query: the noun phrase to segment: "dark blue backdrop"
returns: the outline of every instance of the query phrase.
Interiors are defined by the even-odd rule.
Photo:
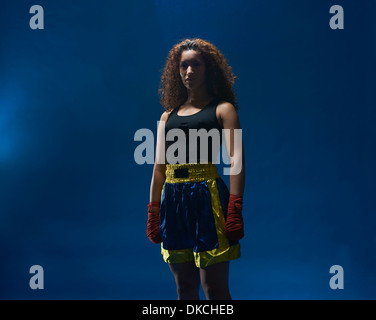
[[[376,299],[375,174],[375,91],[376,10],[375,1],[302,1],[294,0],[242,1],[238,0],[192,1],[159,0],[151,1],[85,1],[7,0],[0,4],[0,299],[176,299],[174,281],[166,264],[162,261],[159,246],[151,244],[145,235],[146,217],[152,165],[137,165],[134,160],[134,133],[142,127],[155,131],[162,111],[157,92],[161,70],[171,46],[186,37],[201,37],[214,43],[225,55],[238,77],[236,85],[246,153],[246,186],[244,208],[246,235],[242,242],[242,258],[231,263],[231,290],[233,299]],[[344,7],[345,26],[344,30],[331,30],[329,8],[335,3]],[[29,26],[30,6],[40,4],[44,10],[45,30],[32,30]],[[29,267],[40,264],[44,269],[44,290],[30,290]],[[344,290],[331,290],[329,267],[339,264],[344,268]]]

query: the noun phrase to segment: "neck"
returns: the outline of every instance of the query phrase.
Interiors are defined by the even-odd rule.
[[[190,104],[194,106],[202,104],[202,102],[204,102],[209,101],[213,99],[213,96],[208,93],[207,90],[203,90],[197,89],[199,90],[188,90],[188,97],[186,103]]]

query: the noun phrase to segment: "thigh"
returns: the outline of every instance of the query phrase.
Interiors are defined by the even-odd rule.
[[[200,268],[200,274],[201,282],[204,286],[219,290],[228,290],[229,272],[229,263],[228,261],[222,262],[214,264],[204,268]]]
[[[200,279],[200,275],[199,270],[196,266],[194,262],[192,261],[193,262],[173,263],[169,263],[169,266],[171,271],[174,276],[175,280],[178,285],[190,284],[199,286]]]

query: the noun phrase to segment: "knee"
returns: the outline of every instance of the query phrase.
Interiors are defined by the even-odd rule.
[[[228,286],[225,284],[218,283],[212,282],[206,282],[202,284],[203,290],[207,299],[210,300],[231,300],[231,298]]]
[[[199,299],[199,283],[196,283],[196,281],[189,281],[192,279],[179,279],[179,281],[177,281],[177,290],[178,300],[194,300]]]

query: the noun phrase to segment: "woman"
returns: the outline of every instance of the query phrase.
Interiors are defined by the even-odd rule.
[[[245,181],[243,148],[234,148],[234,131],[240,128],[236,99],[233,88],[235,77],[225,58],[214,45],[201,39],[186,39],[173,47],[169,53],[162,75],[160,88],[161,102],[166,111],[161,115],[157,138],[156,155],[150,190],[150,201],[148,208],[147,236],[154,243],[160,243],[164,261],[168,263],[176,282],[178,299],[199,299],[200,281],[207,299],[231,299],[228,283],[229,271],[229,261],[240,257],[240,246],[238,241],[244,236],[242,213],[242,203]],[[214,138],[205,145],[209,152],[203,152],[199,145],[194,145],[190,133],[193,129],[217,130],[221,133],[224,128],[226,150],[232,161],[230,172],[230,191],[218,174],[214,162],[216,152]],[[180,129],[187,136],[183,144],[168,136],[175,129]],[[231,174],[234,167],[240,164],[241,171]]]

